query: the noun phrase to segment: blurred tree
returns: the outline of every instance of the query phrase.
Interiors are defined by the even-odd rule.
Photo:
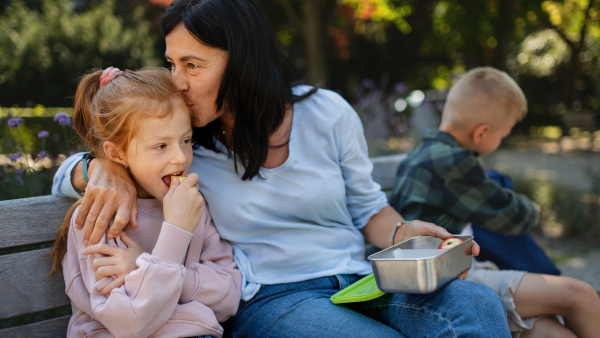
[[[111,65],[124,68],[135,68],[160,65],[161,59],[155,48],[156,41],[162,40],[151,27],[156,24],[145,19],[145,6],[136,6],[124,17],[116,15],[117,7],[114,0],[104,0],[96,6],[85,7],[80,13],[76,12],[75,2],[56,0],[41,0],[41,10],[27,7],[21,0],[12,0],[0,17],[0,71],[0,105],[7,106],[17,105],[26,106],[37,104],[60,106],[70,105],[71,101],[66,98],[73,95],[77,77],[94,67],[105,67]]]
[[[306,71],[306,83],[324,85],[327,78],[326,66],[327,44],[329,39],[327,31],[334,17],[337,0],[277,0],[275,4],[271,1],[258,0],[261,9],[265,12],[283,44],[289,46],[296,37],[296,42],[303,45],[302,65],[295,63]],[[284,16],[280,15],[283,11]]]
[[[600,36],[600,1],[596,0],[565,0],[563,1],[544,1],[541,6],[543,13],[541,19],[544,24],[556,32],[558,37],[565,43],[570,52],[568,63],[569,64],[570,76],[567,83],[567,92],[566,103],[569,108],[573,108],[573,104],[580,102],[581,98],[580,91],[586,86],[582,77],[582,64],[591,59],[589,52],[592,44],[596,44]]]

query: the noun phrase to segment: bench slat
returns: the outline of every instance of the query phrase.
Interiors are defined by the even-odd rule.
[[[372,174],[373,180],[379,183],[384,191],[391,190],[393,187],[396,172],[400,162],[406,158],[407,154],[401,154],[399,155],[391,155],[387,156],[375,157],[370,159],[374,166]]]
[[[66,296],[63,275],[59,272],[50,278],[46,277],[51,267],[51,259],[45,259],[51,249],[47,248],[26,252],[0,256],[0,282],[2,286],[0,290],[0,318],[8,318],[24,314],[32,313],[64,306],[70,304],[70,299]]]
[[[76,200],[69,198],[48,195],[46,196],[0,201],[0,244],[0,248],[7,248],[30,244],[34,244],[52,241],[56,238],[57,231],[62,224],[65,215],[68,210]]]
[[[68,323],[70,316],[64,316],[62,317],[56,318],[39,322],[16,327],[0,330],[0,337],[24,338],[33,337],[66,337]]]

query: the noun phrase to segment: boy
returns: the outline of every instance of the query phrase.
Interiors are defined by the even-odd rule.
[[[441,125],[438,130],[429,129],[425,131],[422,144],[411,153],[399,166],[391,203],[406,219],[418,219],[434,223],[446,228],[452,233],[460,233],[467,224],[474,223],[486,229],[505,234],[517,234],[526,232],[539,222],[538,206],[525,196],[501,187],[492,179],[488,177],[478,160],[478,156],[488,154],[497,149],[503,138],[509,135],[511,128],[527,114],[527,101],[522,91],[513,79],[505,73],[489,67],[472,69],[461,78],[449,92],[443,113]],[[594,288],[587,283],[571,278],[509,270],[499,270],[490,262],[479,263],[474,260],[468,279],[491,287],[504,299],[508,312],[508,324],[514,336],[531,336],[590,337],[600,331],[600,301]],[[564,317],[565,327],[557,321],[555,315]]]

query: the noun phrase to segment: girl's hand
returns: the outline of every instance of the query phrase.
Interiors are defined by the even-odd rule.
[[[188,175],[181,184],[178,179],[174,177],[171,178],[171,186],[163,201],[164,220],[180,228],[189,232],[193,232],[200,221],[204,208],[204,201],[202,196],[196,183],[199,178],[197,174],[193,173]]]
[[[96,158],[90,163],[89,174],[89,182],[86,187],[84,196],[75,221],[75,227],[79,229],[84,228],[84,234],[83,238],[84,244],[95,244],[100,241],[110,221],[114,216],[114,221],[109,230],[107,237],[111,239],[116,237],[128,223],[133,227],[137,227],[137,207],[136,200],[137,192],[135,187],[129,178],[129,174],[125,172],[121,175],[114,175],[115,170],[118,172],[126,170],[112,161]],[[108,166],[114,166],[109,171]]]
[[[104,244],[96,244],[85,248],[82,252],[83,255],[96,254],[104,255],[104,257],[99,257],[94,259],[93,263],[96,274],[95,276],[97,281],[105,277],[115,276],[118,277],[99,292],[105,296],[110,293],[114,288],[118,288],[125,283],[125,277],[132,271],[137,270],[136,259],[146,251],[128,236],[124,231],[119,234],[121,240],[128,248],[120,248]]]
[[[431,236],[436,237],[441,239],[445,239],[453,237],[447,230],[432,223],[415,220],[404,224],[398,231],[398,238],[401,238],[394,243],[398,243],[409,238],[420,236]],[[478,244],[474,241],[472,241],[472,246],[465,251],[465,254],[468,255],[478,256],[480,252],[480,248]]]

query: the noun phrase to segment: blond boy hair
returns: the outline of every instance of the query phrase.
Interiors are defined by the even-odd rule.
[[[491,67],[479,67],[471,70],[458,80],[448,93],[442,116],[442,126],[447,126],[457,129],[467,129],[477,124],[486,123],[493,127],[497,127],[512,117],[516,118],[513,122],[521,121],[527,113],[527,101],[524,94],[516,82],[506,73]]]

